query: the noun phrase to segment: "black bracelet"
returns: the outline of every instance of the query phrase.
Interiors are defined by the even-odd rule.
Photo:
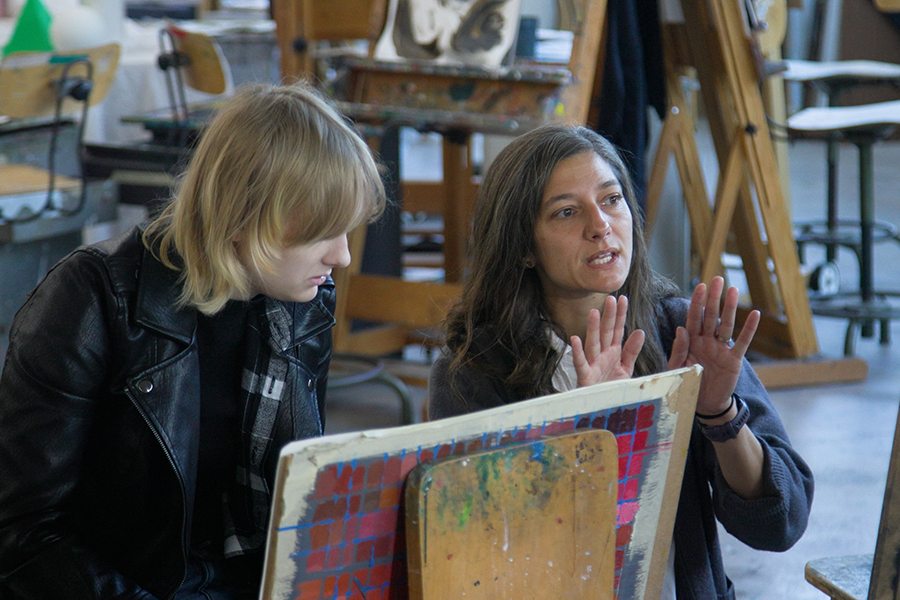
[[[749,420],[750,413],[748,405],[737,395],[733,394],[733,398],[738,409],[737,413],[732,420],[717,426],[707,426],[700,422],[700,430],[703,436],[713,442],[717,442],[722,443],[737,438],[741,430]]]
[[[735,394],[732,393],[728,407],[723,411],[715,415],[704,415],[696,412],[697,417],[709,420],[724,417],[731,409],[735,403]]]

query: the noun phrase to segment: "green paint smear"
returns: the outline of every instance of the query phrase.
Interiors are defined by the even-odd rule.
[[[473,504],[473,498],[470,493],[466,498],[465,504],[459,518],[459,527],[462,528],[466,526],[470,518]]]

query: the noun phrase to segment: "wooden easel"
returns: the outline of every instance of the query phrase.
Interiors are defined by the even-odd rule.
[[[656,165],[672,151],[677,155],[682,176],[691,221],[693,238],[701,262],[701,281],[708,281],[722,270],[721,259],[729,232],[734,233],[741,255],[753,303],[764,314],[759,333],[754,341],[757,349],[768,355],[781,358],[798,358],[815,354],[818,348],[806,291],[793,242],[790,216],[785,207],[774,150],[765,116],[755,63],[738,0],[712,0],[708,4],[694,0],[681,0],[685,21],[690,24],[691,34],[681,36],[687,56],[679,56],[696,69],[720,166],[714,209],[710,209],[693,147],[685,128],[690,122],[678,93],[673,93],[673,108],[678,109],[680,125],[670,127],[659,147]],[[658,194],[661,184],[652,173],[649,188]],[[648,205],[659,200],[648,195]],[[755,203],[750,186],[751,182],[757,199]],[[669,84],[670,93],[678,85]]]
[[[756,351],[776,359],[809,359],[819,352],[805,283],[800,271],[789,211],[786,205],[759,84],[759,76],[741,0],[681,0],[685,23],[666,25],[670,111],[666,118],[648,185],[648,215],[655,216],[669,157],[674,154],[691,223],[692,241],[699,258],[701,281],[707,281],[724,271],[721,260],[731,233],[741,258],[753,305],[763,316],[753,346]],[[713,207],[706,193],[691,120],[678,79],[678,69],[686,65],[695,68],[720,168]],[[797,362],[796,379],[779,364],[779,385],[865,378],[864,362],[856,360],[836,370],[834,361],[820,363],[826,368],[811,370],[808,361]]]

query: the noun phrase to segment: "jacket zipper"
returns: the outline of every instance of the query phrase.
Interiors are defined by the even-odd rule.
[[[130,390],[126,387],[125,392],[128,397],[139,413],[147,426],[162,449],[166,458],[175,474],[179,483],[179,487],[182,497],[182,514],[181,539],[181,550],[183,562],[185,566],[181,579],[174,591],[167,596],[168,600],[172,600],[177,592],[183,584],[186,578],[187,556],[184,537],[185,533],[185,526],[187,515],[185,485],[169,450],[154,426]]]

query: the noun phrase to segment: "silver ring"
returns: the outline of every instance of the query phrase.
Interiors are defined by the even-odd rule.
[[[719,336],[715,336],[718,342],[726,344],[728,348],[730,348],[734,346],[734,342],[732,338],[724,339]]]

